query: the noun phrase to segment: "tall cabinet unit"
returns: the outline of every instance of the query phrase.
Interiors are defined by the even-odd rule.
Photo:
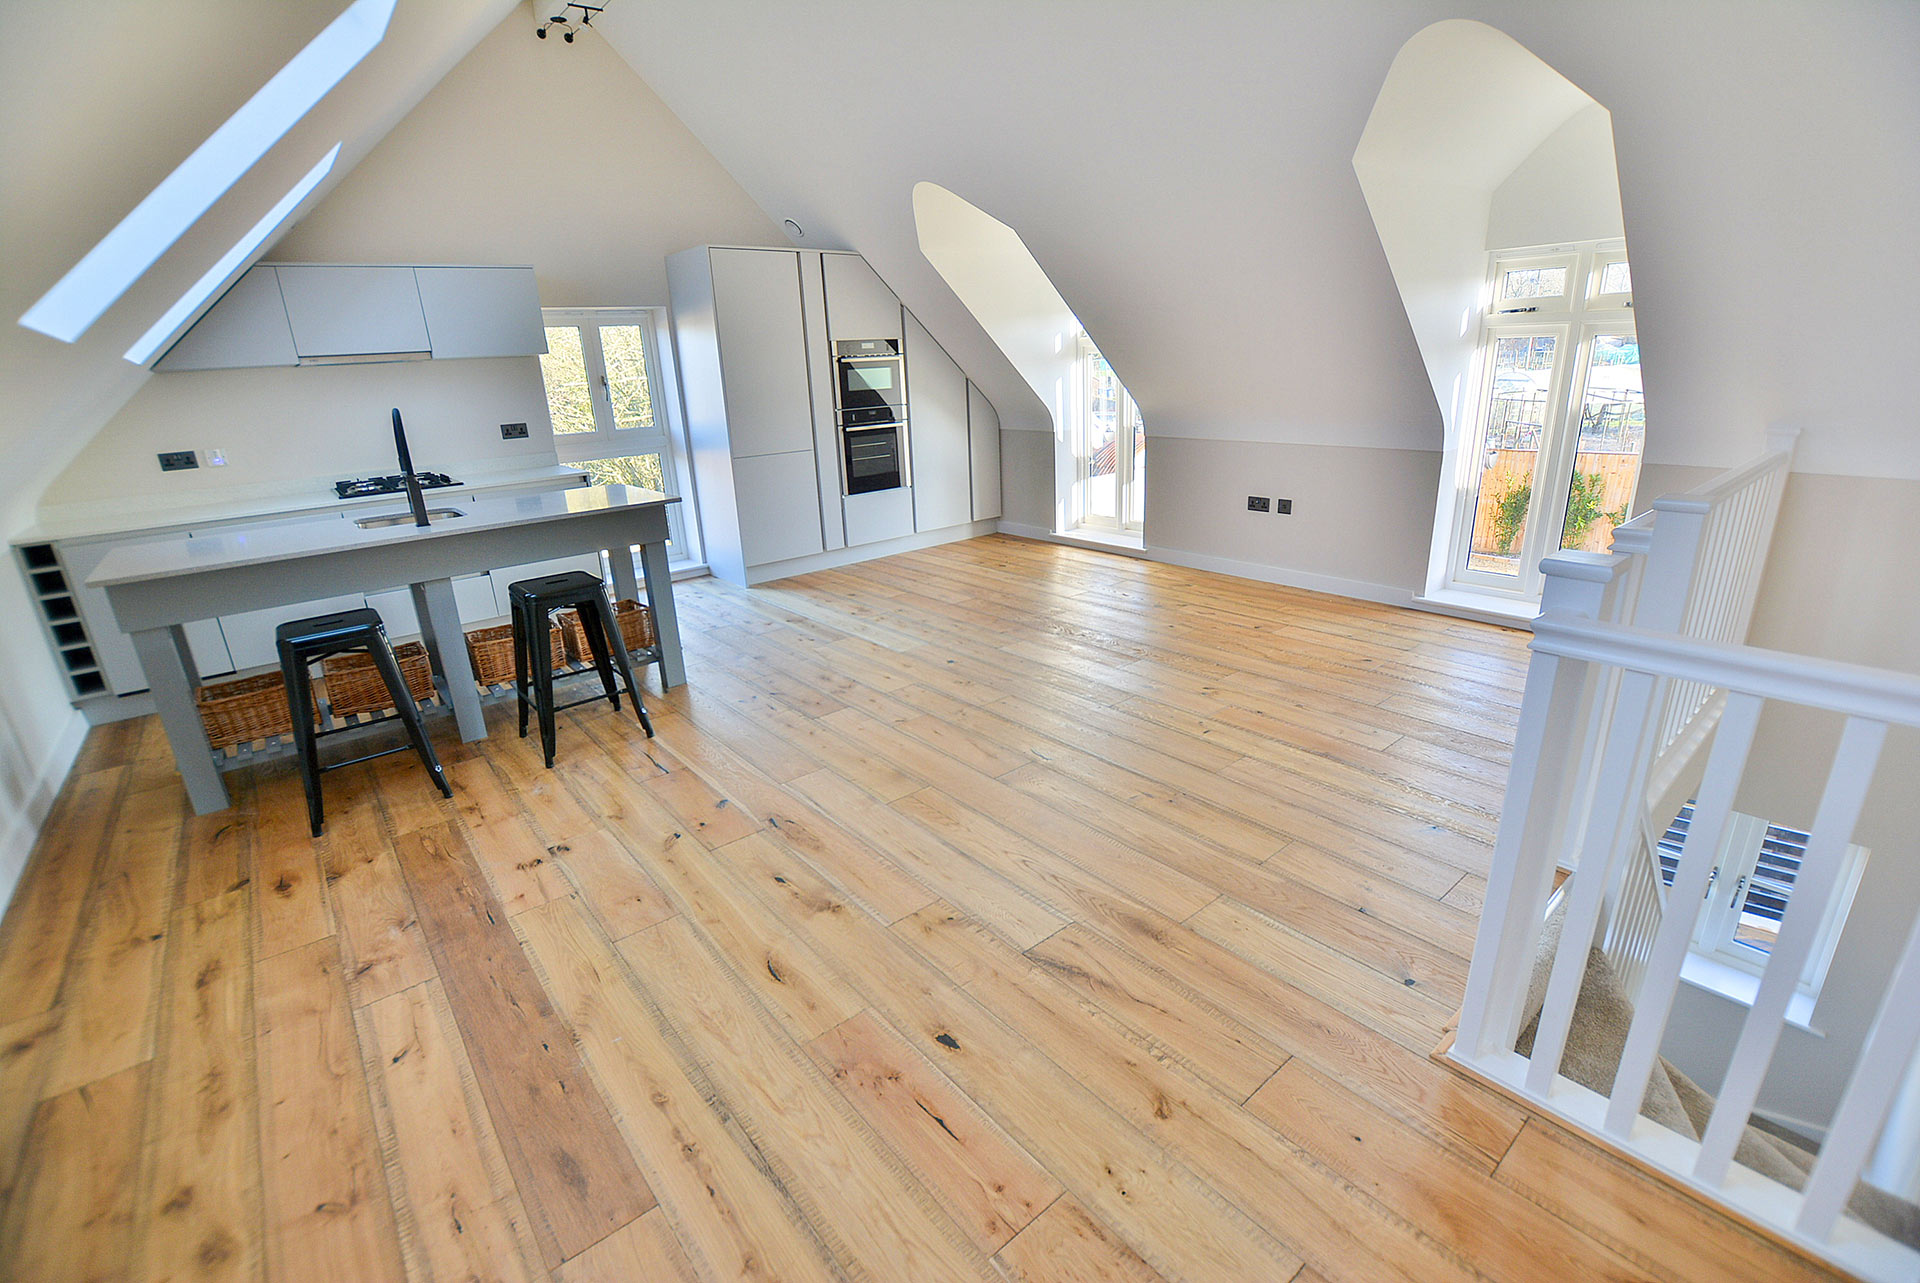
[[[984,396],[862,258],[851,252],[706,246],[668,257],[673,327],[709,566],[717,576],[744,585],[792,572],[778,563],[960,526],[1000,515],[998,420]],[[907,483],[896,489],[845,495],[841,438],[835,415],[835,342],[876,339],[898,340],[904,353],[907,424]]]
[[[668,257],[674,333],[709,567],[720,577],[745,584],[748,568],[825,550],[806,329],[802,310],[799,256],[794,251],[700,247]]]

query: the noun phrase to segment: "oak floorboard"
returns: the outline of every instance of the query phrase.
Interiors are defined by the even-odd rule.
[[[260,1116],[267,1268],[274,1276],[287,1279],[394,1278],[401,1274],[400,1242],[374,1127],[360,1047],[352,1024],[336,941],[328,937],[257,961],[254,968],[261,1104]]]
[[[427,981],[369,1003],[365,1014],[397,1156],[398,1183],[405,1196],[415,1241],[433,1277],[484,1283],[520,1283],[533,1277],[521,1255],[515,1223],[523,1217],[516,1196],[501,1191],[490,1176],[500,1165],[488,1151],[486,1130],[474,1117],[450,1012],[436,981]]]
[[[966,1096],[869,1011],[864,1010],[807,1044],[816,1061],[942,1203],[983,1252],[994,1253],[1061,1195],[1061,1187]]]
[[[1527,633],[1047,542],[991,535],[743,589],[706,578],[675,585],[690,682],[662,691],[656,665],[640,669],[658,738],[601,700],[565,712],[552,769],[504,701],[486,705],[487,740],[457,743],[445,709],[428,722],[457,794],[443,801],[406,754],[328,774],[326,834],[310,837],[298,774],[285,759],[228,771],[233,810],[190,817],[157,718],[94,729],[28,860],[0,932],[0,1278],[554,1280],[564,1283],[882,1283],[946,1275],[1030,1283],[1367,1283],[1383,1280],[1813,1280],[1835,1275],[1429,1058],[1434,1033],[1452,1021],[1474,940],[1528,656]]]
[[[52,1097],[41,1104],[32,1129],[20,1186],[0,1227],[0,1260],[8,1262],[8,1276],[38,1283],[99,1283],[128,1277],[132,1253],[133,1199],[147,1065],[137,1065]]]
[[[258,1085],[254,1035],[253,971],[248,958],[248,891],[243,888],[178,906],[170,933],[169,972],[156,1042],[154,1084],[138,1214],[145,1276],[152,1279],[246,1279],[258,1277],[264,1256]]]
[[[655,1200],[613,1127],[607,1106],[581,1066],[568,1028],[556,1015],[464,839],[448,825],[408,835],[399,842],[400,861],[454,1017],[474,1067],[481,1095],[498,1127],[506,1160],[526,1205],[545,1266],[552,1268],[646,1211]]]
[[[1022,1283],[1164,1283],[1164,1279],[1070,1197],[1062,1196],[997,1255]]]

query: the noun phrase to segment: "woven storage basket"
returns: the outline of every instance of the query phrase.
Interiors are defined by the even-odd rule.
[[[221,749],[288,734],[293,730],[283,675],[277,671],[199,688],[197,705],[212,748]]]
[[[466,633],[466,641],[476,680],[485,687],[515,682],[513,634],[511,624],[478,629]],[[563,645],[559,632],[549,627],[550,666],[554,669],[563,668],[565,661]]]
[[[615,603],[614,611],[627,651],[651,649],[656,643],[656,634],[651,609],[646,605],[624,599]],[[568,659],[575,663],[590,665],[594,661],[578,611],[569,609],[559,613],[560,630],[565,639]]]
[[[371,655],[363,650],[327,657],[322,664],[329,700],[334,717],[382,711],[393,707],[393,700]],[[434,696],[430,663],[423,645],[415,640],[394,646],[394,654],[403,678],[416,703]]]

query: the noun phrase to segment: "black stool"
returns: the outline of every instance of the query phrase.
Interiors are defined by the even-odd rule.
[[[399,719],[405,724],[412,749],[417,752],[444,797],[453,796],[443,768],[425,734],[417,706],[400,671],[378,612],[368,607],[280,624],[276,629],[275,638],[290,708],[313,834],[319,837],[323,828],[323,806],[319,775],[324,771],[363,762],[408,748],[405,744],[325,766],[319,764],[317,739],[359,727],[348,725],[316,733],[309,665],[329,656],[351,651],[367,651],[384,680]]]
[[[552,768],[556,743],[555,712],[605,697],[618,709],[621,700],[613,676],[617,667],[642,727],[650,738],[655,735],[630,666],[624,641],[600,578],[588,572],[578,571],[513,582],[508,588],[511,603],[520,737],[528,734],[529,687],[538,714],[546,768]],[[551,611],[570,607],[576,610],[603,687],[603,694],[555,706],[550,651]]]

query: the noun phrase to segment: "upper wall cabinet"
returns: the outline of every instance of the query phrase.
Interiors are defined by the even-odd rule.
[[[297,352],[303,359],[426,352],[430,349],[418,286],[411,267],[301,265],[276,268]]]
[[[435,359],[500,357],[542,353],[547,350],[536,281],[532,269],[507,267],[417,267],[414,271],[431,351]]]
[[[192,370],[216,368],[294,366],[299,361],[274,268],[257,265],[245,272],[213,309],[206,313],[153,367],[158,371]]]
[[[408,359],[537,355],[547,350],[533,268],[481,266],[429,267],[314,264],[257,264],[220,298],[153,367],[165,371]]]
[[[902,338],[902,311],[900,301],[861,256],[850,253],[831,252],[823,254],[828,329],[834,340]]]

